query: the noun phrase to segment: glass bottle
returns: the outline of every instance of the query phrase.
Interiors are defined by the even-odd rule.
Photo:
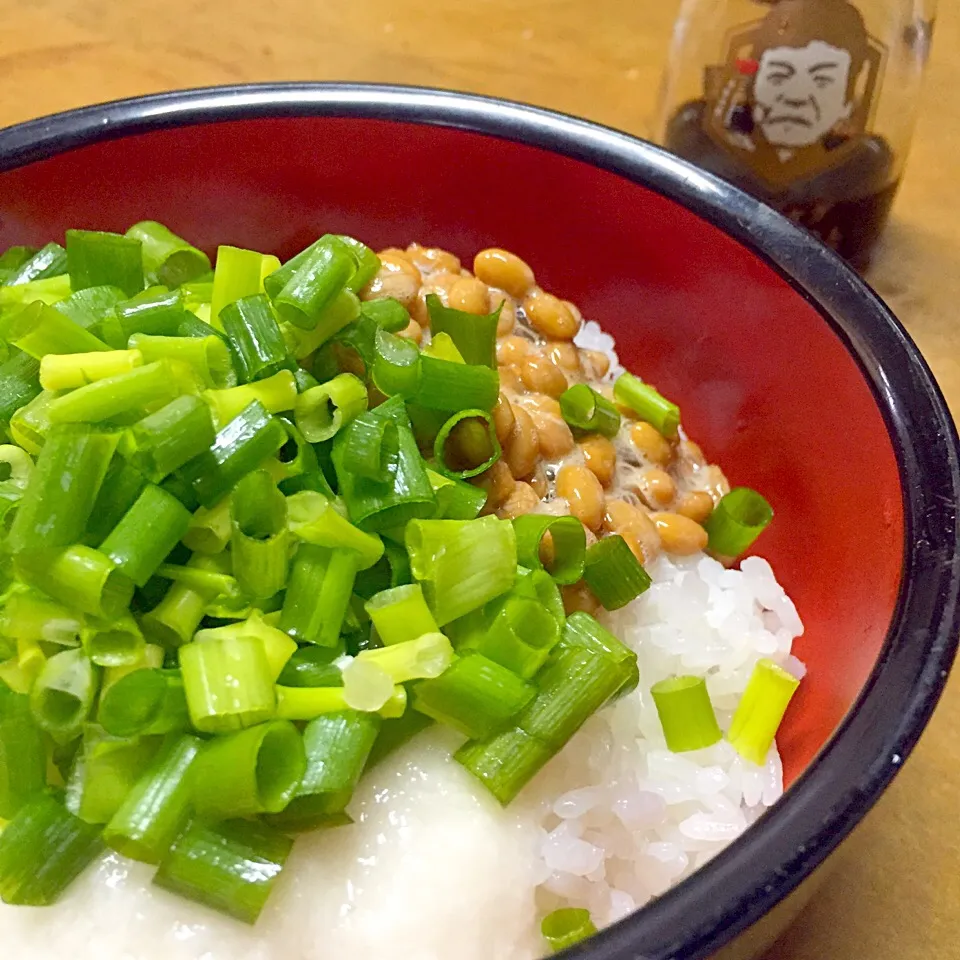
[[[670,59],[664,79],[659,116],[659,138],[668,149],[752,193],[812,231],[858,267],[864,267],[888,217],[902,175],[914,129],[934,21],[935,0],[684,0],[675,30]]]

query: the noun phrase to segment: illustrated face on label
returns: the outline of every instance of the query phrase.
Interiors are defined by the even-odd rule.
[[[798,148],[814,144],[852,114],[853,104],[847,97],[852,61],[850,52],[818,40],[801,47],[779,46],[763,51],[754,83],[753,119],[767,141],[776,146]]]
[[[875,96],[880,90],[886,48],[870,36],[863,16],[852,0],[777,0],[763,18],[735,28],[728,35],[722,60],[705,71],[703,128],[708,135],[741,166],[775,190],[843,164],[868,132]]]

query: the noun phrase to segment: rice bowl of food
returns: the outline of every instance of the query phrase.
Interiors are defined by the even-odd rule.
[[[0,319],[4,481],[2,809],[0,926],[22,959],[51,955],[271,960],[281,957],[535,958],[566,947],[588,958],[708,956],[791,892],[850,830],[899,767],[932,709],[955,650],[957,441],[943,401],[914,347],[873,295],[829,253],[749,198],[631,138],[532,108],[422,90],[298,85],[180,93],[90,109],[0,132]]]

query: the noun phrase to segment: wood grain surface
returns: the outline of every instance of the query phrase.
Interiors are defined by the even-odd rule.
[[[578,114],[642,135],[648,134],[660,75],[678,0],[445,0],[278,0],[270,4],[245,0],[0,0],[0,126],[87,103],[182,87],[246,81],[318,79],[385,81],[435,85],[515,98]],[[837,870],[799,921],[772,951],[768,960],[949,960],[960,957],[960,679],[959,673],[909,765],[841,854]],[[933,57],[918,134],[893,220],[868,278],[893,307],[925,353],[956,414],[960,406],[960,193],[955,182],[960,146],[960,15],[956,0],[945,0],[935,36]]]

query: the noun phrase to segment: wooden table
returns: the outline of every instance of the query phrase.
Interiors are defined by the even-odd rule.
[[[0,101],[0,125],[91,102],[180,87],[265,80],[322,79],[393,81],[463,89],[524,100],[578,114],[643,135],[649,132],[658,80],[679,0],[446,0],[280,0],[272,5],[245,0],[123,0],[0,0],[0,72],[4,94]],[[960,763],[960,673],[909,766],[841,854],[839,869],[768,960],[859,957],[865,960],[947,960],[960,954],[960,830],[957,825]],[[870,276],[922,347],[956,413],[960,407],[960,210],[955,173],[960,144],[960,9],[947,0],[938,26],[924,112],[906,178],[887,237]]]

